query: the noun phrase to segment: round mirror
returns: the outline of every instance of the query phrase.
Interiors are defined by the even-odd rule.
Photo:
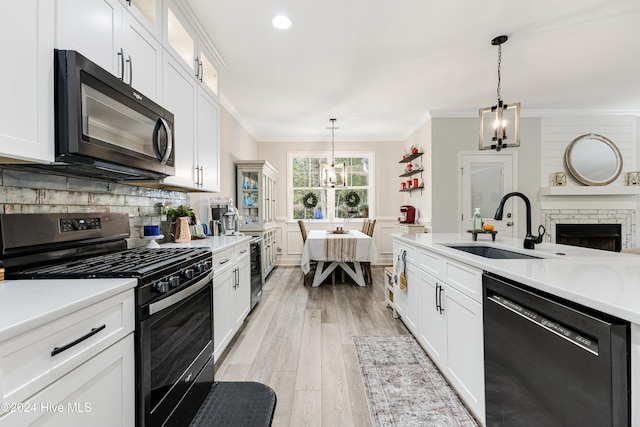
[[[595,134],[587,134],[579,137],[572,141],[565,153],[565,161],[568,168],[573,177],[583,184],[593,186],[609,184],[618,178],[622,169],[622,158],[620,152],[613,142],[603,136]]]

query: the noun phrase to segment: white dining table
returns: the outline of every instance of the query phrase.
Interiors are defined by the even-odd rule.
[[[325,230],[310,230],[303,248],[301,263],[302,270],[306,275],[310,270],[310,263],[313,259],[317,264],[312,286],[317,287],[339,266],[360,286],[366,285],[361,266],[361,262],[375,262],[377,257],[377,251],[372,237],[357,230],[347,230],[341,234]]]

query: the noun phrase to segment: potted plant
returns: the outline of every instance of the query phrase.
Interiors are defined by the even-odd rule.
[[[360,206],[360,210],[363,218],[368,218],[369,216],[369,209],[368,204],[363,204]]]
[[[176,218],[183,217],[187,217],[191,218],[192,213],[191,209],[184,205],[180,205],[176,208],[170,208],[166,210],[167,218],[169,222],[174,222]]]

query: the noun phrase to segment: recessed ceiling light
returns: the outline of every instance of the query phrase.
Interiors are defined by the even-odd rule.
[[[292,23],[291,19],[286,16],[282,15],[277,15],[279,16],[274,17],[272,21],[272,23],[276,28],[281,29],[286,29],[290,28]]]

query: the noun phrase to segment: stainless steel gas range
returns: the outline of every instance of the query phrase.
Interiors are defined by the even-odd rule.
[[[138,282],[135,292],[136,306],[135,352],[136,356],[136,426],[188,425],[213,385],[213,335],[212,254],[209,248],[141,248],[127,249],[126,239],[129,235],[129,219],[127,214],[111,213],[80,213],[76,214],[0,214],[0,257],[7,279],[74,279],[128,277],[136,278]]]

